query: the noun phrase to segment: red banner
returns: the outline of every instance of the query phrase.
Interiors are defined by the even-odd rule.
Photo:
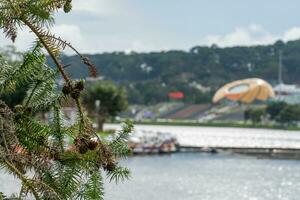
[[[182,92],[171,92],[168,94],[169,98],[174,99],[180,99],[184,98],[184,93]]]

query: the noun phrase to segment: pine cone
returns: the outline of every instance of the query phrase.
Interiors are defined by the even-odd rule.
[[[25,112],[27,115],[31,115],[32,113],[32,109],[33,111],[32,107],[27,107],[25,111]]]
[[[71,0],[67,0],[67,1],[64,6],[63,8],[65,13],[66,13],[70,12],[72,8],[72,4],[71,3],[72,1]]]
[[[16,105],[14,108],[14,112],[18,113],[22,113],[24,108],[22,105]]]
[[[90,140],[88,143],[88,148],[91,150],[95,150],[97,148],[98,144],[98,142],[96,141]]]
[[[84,154],[88,151],[88,149],[87,145],[83,144],[82,144],[77,148],[79,149],[79,153]]]
[[[17,112],[14,116],[14,121],[16,122],[20,122],[20,121],[22,118],[22,114],[18,113]]]
[[[76,89],[80,91],[82,91],[84,88],[84,81],[82,80],[77,82],[76,81],[75,88]]]
[[[71,92],[71,97],[74,99],[78,99],[80,95],[80,91],[79,91],[75,89],[73,89],[75,90]]]
[[[111,172],[112,171],[114,171],[116,169],[117,165],[114,159],[109,159],[108,163],[107,163],[105,167],[104,165],[104,169]]]
[[[84,154],[89,150],[88,146],[88,142],[86,138],[81,137],[77,137],[74,141],[74,143],[79,153]]]
[[[63,94],[67,95],[71,93],[72,89],[70,85],[64,85],[62,90]]]
[[[108,146],[101,144],[100,152],[101,156],[102,166],[104,170],[111,171],[115,170],[115,169],[117,166],[117,164],[111,150]]]

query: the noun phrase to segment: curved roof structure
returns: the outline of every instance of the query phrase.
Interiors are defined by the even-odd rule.
[[[243,102],[244,103],[250,103],[256,100],[260,100],[264,101],[270,98],[276,97],[275,96],[275,94],[271,85],[267,82],[261,79],[255,78],[252,78],[248,79],[238,80],[225,85],[216,92],[213,98],[213,102],[216,103],[225,98],[230,100]]]

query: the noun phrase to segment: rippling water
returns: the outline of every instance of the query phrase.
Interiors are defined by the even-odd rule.
[[[286,160],[257,159],[253,157],[225,154],[185,153],[178,153],[178,154],[159,156],[143,156],[132,157],[122,162],[123,165],[129,167],[132,173],[132,177],[130,180],[118,185],[114,183],[106,184],[106,200],[211,200],[299,200],[300,192],[300,161]],[[7,194],[18,191],[19,185],[12,177],[2,173],[0,177],[0,191],[4,191]]]
[[[235,128],[213,127],[201,127],[179,126],[136,125],[135,126],[136,131],[143,132],[147,135],[147,131],[160,132],[167,132],[172,134],[177,137],[180,144],[184,146],[224,147],[249,147],[253,148],[257,147],[274,148],[293,148],[300,149],[300,131],[287,131],[283,130],[263,129]],[[121,127],[119,125],[111,124],[106,124],[104,128],[111,129],[118,129]]]
[[[253,157],[247,157],[238,155],[191,153],[181,153],[172,155],[141,157],[133,157],[122,163],[132,169],[132,176],[131,180],[119,185],[111,184],[106,186],[106,200],[112,200],[118,199],[127,200],[299,200],[300,192],[300,161],[284,160],[257,159]]]
[[[132,172],[132,179],[122,184],[106,184],[106,200],[114,200],[118,199],[123,200],[299,200],[300,192],[300,161],[296,160],[284,160],[258,159],[254,157],[219,153],[220,154],[190,153],[180,153],[176,154],[159,156],[144,156],[130,157],[128,160],[122,161],[122,164],[130,168]],[[296,131],[287,131],[256,129],[216,128],[186,127],[150,126],[135,126],[139,130],[169,132],[177,136],[180,143],[186,145],[201,145],[205,146],[216,145],[255,146],[300,147],[300,132]],[[0,174],[0,190],[7,194],[17,192],[20,185],[13,177],[5,174],[1,171]],[[114,125],[106,125],[106,128],[118,128]]]

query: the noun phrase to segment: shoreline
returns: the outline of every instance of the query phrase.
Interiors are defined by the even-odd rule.
[[[133,124],[140,125],[161,125],[172,126],[176,126],[205,127],[222,127],[241,128],[261,129],[267,129],[284,130],[299,131],[300,127],[293,126],[289,126],[271,125],[257,125],[247,124],[235,122],[205,122],[185,121],[133,121]],[[111,121],[110,124],[118,124],[123,121]]]

